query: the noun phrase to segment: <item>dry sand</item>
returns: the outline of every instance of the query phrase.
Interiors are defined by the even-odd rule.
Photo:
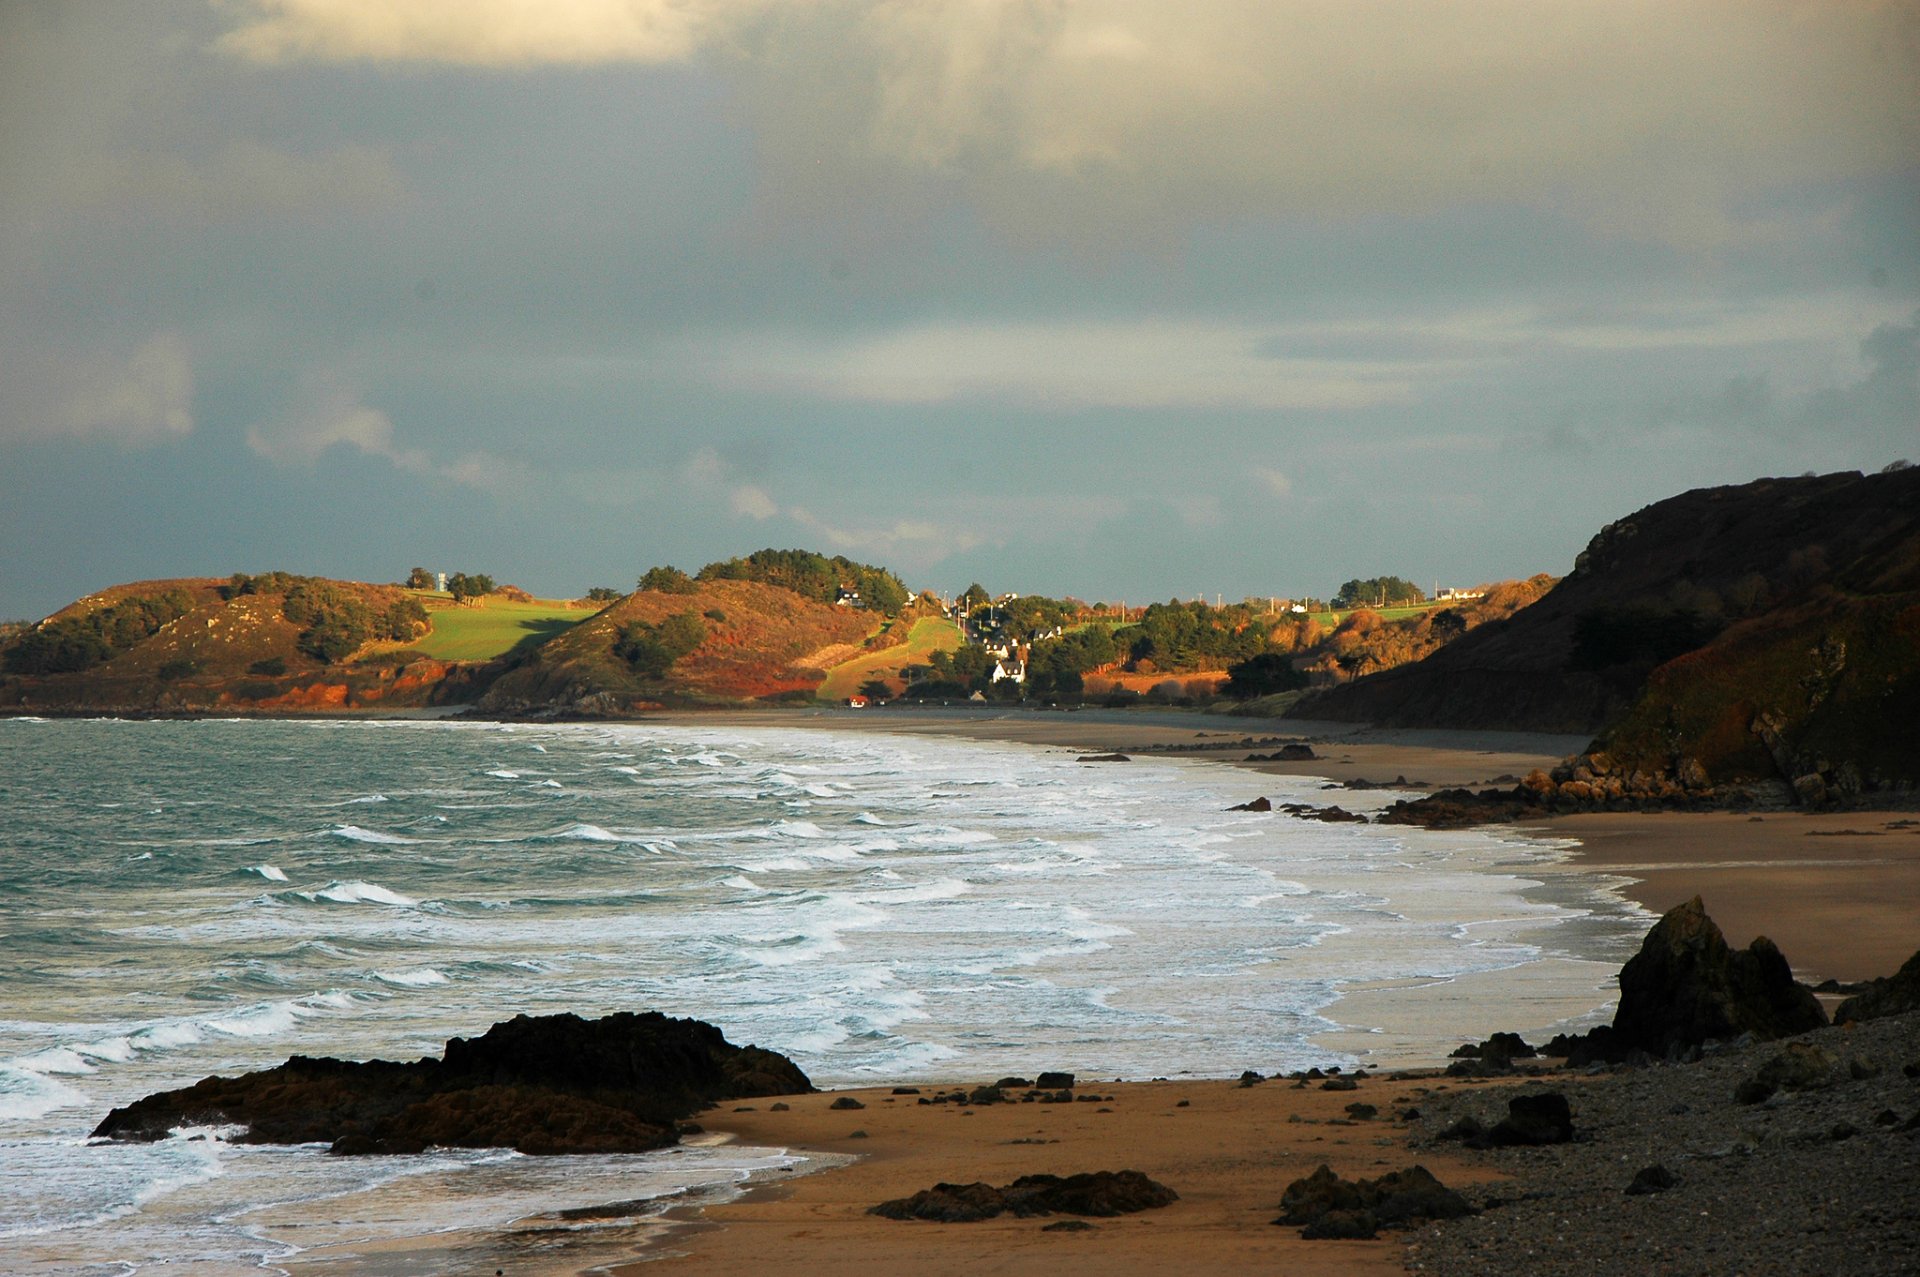
[[[1079,1094],[1111,1096],[1111,1102],[928,1106],[875,1089],[788,1098],[791,1112],[771,1112],[765,1099],[712,1112],[703,1121],[750,1143],[859,1155],[854,1164],[762,1189],[704,1214],[705,1227],[667,1232],[648,1261],[618,1270],[627,1276],[778,1272],[800,1277],[846,1274],[1004,1274],[1014,1277],[1144,1273],[1385,1274],[1402,1272],[1403,1245],[1389,1235],[1375,1242],[1302,1242],[1296,1229],[1272,1224],[1285,1186],[1324,1162],[1343,1175],[1371,1177],[1407,1166],[1406,1129],[1390,1120],[1395,1102],[1417,1105],[1432,1082],[1372,1078],[1347,1093],[1295,1088],[1283,1080],[1247,1087],[1218,1080],[1080,1086]],[[1136,1169],[1178,1191],[1181,1200],[1166,1208],[1090,1222],[1092,1231],[1045,1232],[1060,1217],[943,1224],[876,1218],[866,1208],[947,1180],[1005,1185],[1023,1174]],[[1490,1174],[1446,1156],[1421,1160],[1448,1184],[1485,1181]],[[1346,1106],[1359,1101],[1377,1105],[1380,1118],[1347,1124]],[[852,1095],[867,1106],[856,1112],[828,1108],[839,1095]]]
[[[749,1143],[859,1156],[851,1165],[754,1191],[670,1231],[632,1273],[977,1273],[1045,1275],[1195,1272],[1399,1273],[1406,1255],[1401,1241],[1310,1243],[1270,1223],[1285,1185],[1325,1161],[1340,1173],[1373,1175],[1411,1163],[1403,1135],[1386,1124],[1395,1102],[1417,1102],[1416,1083],[1372,1079],[1350,1094],[1215,1081],[1101,1085],[1113,1104],[928,1107],[878,1091],[856,1092],[865,1110],[832,1112],[827,1095],[795,1098],[790,1112],[769,1112],[765,1101],[707,1115],[707,1126]],[[1656,913],[1698,893],[1735,945],[1763,932],[1778,942],[1804,980],[1890,974],[1920,943],[1920,827],[1879,812],[1851,815],[1622,814],[1557,818],[1532,829],[1583,844],[1558,873],[1600,872],[1628,881],[1627,894]],[[1581,749],[1584,739],[1507,733],[1389,731],[1345,725],[1146,711],[1052,713],[987,709],[931,713],[888,709],[726,715],[735,725],[810,726],[1004,740],[1094,752],[1178,749],[1178,756],[1231,762],[1262,772],[1385,782],[1404,776],[1410,788],[1495,784]],[[1095,1224],[1091,1232],[1042,1232],[1046,1220],[997,1220],[963,1226],[900,1222],[868,1216],[866,1207],[943,1181],[1006,1183],[1023,1173],[1140,1169],[1182,1194],[1173,1207]],[[1466,1039],[1500,1026],[1501,1012],[1468,981],[1446,990]],[[1386,987],[1351,992],[1378,1019],[1417,1003],[1432,1011],[1436,991]],[[1272,752],[1273,738],[1308,742],[1320,757],[1314,761],[1246,763],[1247,752]],[[1470,1183],[1491,1173],[1456,1160],[1421,1157],[1444,1181]],[[1351,1126],[1324,1124],[1357,1099],[1379,1105],[1383,1119]]]

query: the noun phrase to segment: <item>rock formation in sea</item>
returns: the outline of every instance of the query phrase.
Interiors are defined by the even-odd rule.
[[[239,1140],[251,1143],[329,1143],[336,1154],[417,1153],[429,1147],[510,1147],[527,1154],[632,1153],[674,1144],[681,1119],[718,1100],[812,1091],[807,1076],[785,1056],[759,1047],[732,1045],[714,1025],[647,1011],[587,1020],[572,1014],[517,1018],[494,1026],[478,1039],[451,1038],[440,1060],[355,1062],[295,1056],[281,1066],[232,1078],[211,1076],[187,1088],[158,1093],[108,1113],[93,1135],[124,1140],[156,1140],[185,1125],[231,1125],[245,1128]]]

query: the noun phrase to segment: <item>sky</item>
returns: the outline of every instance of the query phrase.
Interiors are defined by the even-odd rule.
[[[1920,0],[1408,0],[328,0],[0,0],[0,618],[34,618],[117,581],[274,570],[397,581],[413,566],[479,572],[551,597],[770,547],[806,547],[894,567],[912,587],[1077,595],[1090,601],[1331,594],[1345,579],[1391,574],[1449,587],[1567,569],[1599,526],[1687,488],[1920,459]]]

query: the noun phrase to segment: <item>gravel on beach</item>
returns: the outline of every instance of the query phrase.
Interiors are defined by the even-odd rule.
[[[1410,1237],[1409,1270],[1441,1274],[1634,1275],[1887,1275],[1920,1273],[1920,1012],[1782,1040],[1719,1048],[1694,1063],[1653,1065],[1591,1075],[1555,1072],[1521,1088],[1562,1090],[1572,1103],[1575,1142],[1464,1153],[1512,1179],[1468,1188],[1468,1201],[1488,1208],[1475,1217],[1425,1227]],[[1417,1100],[1421,1113],[1415,1147],[1460,1148],[1434,1138],[1463,1115],[1490,1125],[1504,1115],[1515,1087],[1448,1082]],[[1781,1053],[1789,1042],[1812,1043],[1832,1056],[1835,1065],[1814,1089],[1782,1090],[1756,1105],[1736,1101],[1735,1090]],[[1627,1194],[1638,1173],[1658,1165],[1677,1182],[1663,1190]]]

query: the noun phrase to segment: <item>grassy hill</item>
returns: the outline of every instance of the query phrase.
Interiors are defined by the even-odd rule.
[[[432,628],[428,634],[407,646],[406,650],[441,661],[487,661],[524,653],[594,615],[594,609],[567,600],[535,600],[524,602],[499,596],[487,596],[470,604],[455,604],[449,595],[420,592]]]
[[[880,627],[880,618],[866,611],[815,601],[786,588],[757,581],[714,579],[689,581],[679,590],[645,590],[631,594],[530,652],[489,689],[478,705],[483,711],[505,713],[579,712],[617,714],[660,704],[714,705],[813,697],[829,669],[850,659]],[[620,652],[636,633],[647,633],[671,624],[691,625],[699,634],[691,649],[674,657],[661,676],[652,676]]]
[[[822,699],[839,700],[854,696],[868,680],[888,681],[896,694],[906,685],[898,673],[903,666],[926,663],[932,652],[957,650],[964,641],[958,624],[942,616],[906,617],[894,623],[894,628],[906,627],[905,642],[863,652],[831,667],[815,694]]]
[[[1920,614],[1920,469],[1866,476],[1847,472],[1693,491],[1652,505],[1600,531],[1567,577],[1536,604],[1462,636],[1420,662],[1379,673],[1301,701],[1296,715],[1396,725],[1585,732],[1625,767],[1663,773],[1683,758],[1697,759],[1714,781],[1822,776],[1843,787],[1920,781]]]

